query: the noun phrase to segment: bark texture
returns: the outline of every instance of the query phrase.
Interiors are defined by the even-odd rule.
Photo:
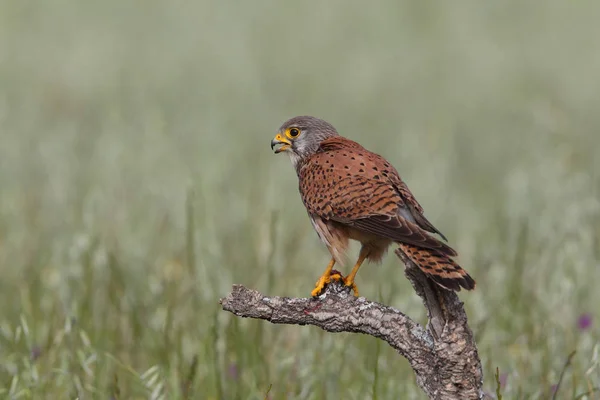
[[[481,365],[473,335],[467,323],[467,317],[462,304],[455,292],[443,289],[431,282],[399,249],[395,251],[405,264],[405,274],[424,303],[428,314],[428,322],[425,328],[395,308],[352,296],[349,289],[336,282],[328,286],[323,294],[316,299],[308,298],[269,297],[240,285],[234,285],[231,293],[220,301],[223,309],[241,317],[261,319],[280,324],[315,325],[329,332],[351,332],[367,334],[385,341],[407,359],[415,373],[417,383],[431,399],[483,399],[483,377]]]

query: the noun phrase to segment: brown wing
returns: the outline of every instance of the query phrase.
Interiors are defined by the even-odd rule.
[[[424,214],[424,210],[414,197],[409,189],[396,172],[391,179],[394,183],[395,188],[398,190],[406,204],[408,211],[412,216],[417,224],[423,229],[432,233],[436,233],[446,241],[447,239],[438,229],[434,227],[432,223],[428,221]]]
[[[399,211],[406,205],[402,197],[389,178],[396,173],[385,160],[373,153],[369,152],[356,143],[340,137],[327,141],[320,151],[305,162],[299,172],[302,199],[309,213],[327,220],[332,220],[364,231],[400,242],[414,245],[423,248],[435,249],[446,255],[453,256],[457,253],[450,247],[428,234],[415,223],[404,218]]]
[[[336,136],[323,141],[320,145],[320,152],[333,152],[340,151],[353,152],[354,161],[367,165],[368,162],[370,168],[364,168],[363,176],[370,178],[387,180],[401,196],[403,201],[399,205],[399,207],[404,207],[412,217],[417,225],[428,232],[435,233],[447,241],[447,239],[424,215],[424,211],[400,176],[395,168],[381,156],[365,149],[358,143],[340,136]]]

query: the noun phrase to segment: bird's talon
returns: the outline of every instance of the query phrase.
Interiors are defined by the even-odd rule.
[[[335,272],[330,275],[327,283],[330,283],[334,281],[343,281],[344,279],[342,275],[338,272]]]
[[[318,297],[323,291],[328,284],[335,281],[337,282],[345,280],[343,277],[338,271],[334,271],[328,275],[324,275],[320,277],[318,281],[316,282],[315,287],[311,293],[311,297]]]
[[[359,297],[359,292],[357,287],[353,280],[349,280],[348,278],[344,278],[343,281],[343,282],[345,286],[350,288],[353,290],[354,294],[355,297]]]
[[[322,279],[319,279],[316,284],[314,289],[313,289],[311,293],[311,297],[317,297],[320,295],[324,288],[326,284]]]

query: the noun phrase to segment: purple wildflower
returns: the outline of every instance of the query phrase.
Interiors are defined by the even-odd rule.
[[[501,373],[499,376],[500,387],[503,388],[505,388],[507,383],[508,375],[508,373]]]
[[[239,375],[238,367],[236,363],[231,363],[228,368],[227,373],[228,378],[232,379],[233,380],[237,380]]]
[[[579,317],[577,321],[577,326],[580,331],[585,331],[589,329],[591,327],[592,323],[592,318],[591,314],[587,313],[582,313]]]
[[[30,354],[30,360],[32,361],[36,361],[42,354],[42,350],[39,346],[35,346],[31,349]]]

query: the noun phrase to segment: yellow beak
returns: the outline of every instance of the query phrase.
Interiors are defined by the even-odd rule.
[[[277,154],[290,148],[292,144],[287,138],[278,133],[271,142],[271,148],[273,149],[278,145],[282,145],[273,151],[275,152],[273,153]]]

